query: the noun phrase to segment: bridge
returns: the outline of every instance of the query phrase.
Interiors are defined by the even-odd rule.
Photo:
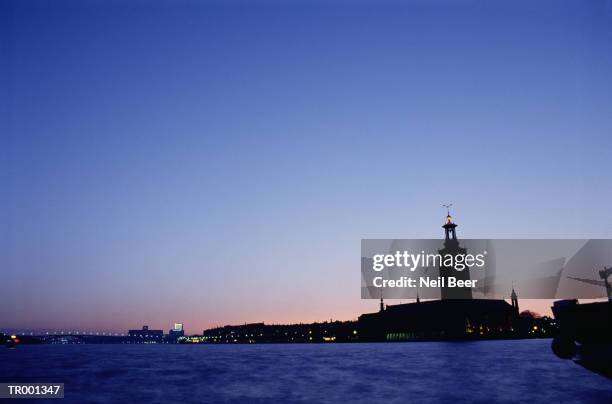
[[[29,332],[25,332],[5,333],[9,335],[15,335],[24,343],[62,344],[108,344],[131,343],[138,343],[142,341],[122,333],[100,332],[63,331],[62,331],[33,331]]]

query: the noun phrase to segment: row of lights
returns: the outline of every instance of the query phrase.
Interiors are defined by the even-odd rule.
[[[123,333],[102,332],[102,333],[98,332],[76,331],[46,331],[44,335],[87,335],[94,336],[92,335],[101,336],[99,335],[106,336],[125,336],[125,334]],[[44,334],[36,332],[25,332],[23,333],[18,333],[14,335],[27,336],[25,335],[34,336],[40,336]]]

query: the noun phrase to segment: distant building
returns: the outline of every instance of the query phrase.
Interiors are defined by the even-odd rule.
[[[156,342],[161,343],[163,340],[163,330],[151,330],[146,324],[139,330],[128,330],[128,336],[134,338],[134,342],[138,343],[139,342]]]
[[[352,342],[358,340],[357,329],[357,325],[355,321],[334,321],[330,322],[303,324],[277,325],[269,325],[262,323],[255,323],[233,326],[227,326],[205,330],[203,333],[201,342],[208,343],[314,343],[337,342]]]
[[[513,326],[517,319],[517,314],[514,308],[503,300],[470,299],[458,300],[451,300],[447,299],[407,304],[387,305],[384,311],[361,315],[358,320],[358,332],[361,341],[425,340],[468,339],[507,337],[512,336],[514,331]]]
[[[473,299],[471,288],[455,288],[446,286],[441,288],[441,300],[422,302],[418,298],[416,303],[383,306],[382,297],[379,312],[361,315],[358,320],[358,333],[361,341],[425,340],[430,339],[446,340],[515,337],[518,323],[518,298],[513,290],[512,306],[503,300],[481,299]],[[438,251],[441,255],[452,254],[466,254],[466,250],[460,246],[456,233],[456,226],[449,212],[443,227],[445,231],[444,249]],[[469,268],[459,272],[451,267],[440,266],[440,276],[446,278],[452,276],[462,280],[470,280]]]
[[[201,336],[191,336],[178,341],[186,343],[307,343],[330,342],[381,341],[494,339],[499,338],[538,338],[553,335],[556,329],[555,321],[547,317],[539,318],[524,312],[519,317],[518,297],[513,288],[510,305],[505,300],[485,299],[473,299],[471,289],[467,288],[443,288],[441,290],[441,300],[433,300],[421,302],[417,291],[416,303],[392,305],[385,305],[381,292],[379,311],[359,316],[358,321],[332,322],[305,324],[273,325],[258,323],[221,327],[205,330]],[[445,233],[444,249],[438,251],[441,255],[450,254],[465,254],[467,250],[460,246],[456,233],[456,226],[449,212],[444,227]],[[453,274],[457,279],[470,280],[469,270],[456,271],[452,268],[441,266],[440,276],[447,277]]]
[[[174,325],[173,329],[169,330],[168,337],[168,341],[173,343],[176,342],[179,337],[183,337],[184,335],[184,330],[183,323],[174,323]]]

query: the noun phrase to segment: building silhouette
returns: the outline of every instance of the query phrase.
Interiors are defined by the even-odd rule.
[[[128,336],[134,338],[138,342],[156,342],[158,343],[163,341],[163,330],[151,330],[146,324],[139,330],[137,329],[128,331]]]
[[[440,275],[444,280],[444,285],[441,289],[441,299],[472,299],[472,292],[470,287],[449,287],[448,277],[453,277],[459,280],[466,281],[470,280],[469,266],[460,271],[451,266],[445,266],[443,261],[439,270]],[[450,212],[447,212],[446,222],[443,226],[445,233],[444,248],[438,251],[444,258],[448,255],[454,256],[461,255],[466,256],[467,249],[461,247],[456,234],[456,228],[459,226],[453,222]]]
[[[185,335],[184,331],[184,327],[183,323],[174,323],[174,328],[170,329],[166,338],[168,342],[175,343],[177,342],[178,338],[182,337]]]
[[[358,342],[357,321],[333,321],[328,322],[303,324],[273,324],[255,323],[233,326],[227,326],[204,330],[200,342],[209,343],[317,343],[340,342]]]
[[[361,341],[433,340],[446,340],[513,337],[518,320],[518,299],[514,290],[512,306],[504,300],[482,299],[473,299],[471,289],[449,287],[446,279],[441,289],[441,299],[423,302],[417,297],[417,301],[413,303],[383,306],[382,297],[379,312],[360,315],[358,319],[358,333]],[[439,252],[443,257],[447,254],[455,255],[466,254],[467,250],[461,247],[456,232],[457,225],[448,212],[443,228],[445,233],[444,246]],[[459,280],[470,280],[470,274],[467,266],[463,271],[459,271],[442,263],[439,269],[441,277],[447,278],[452,276]]]
[[[511,297],[512,305],[504,300],[482,299],[474,299],[470,289],[458,288],[446,288],[442,286],[440,300],[421,301],[417,290],[416,303],[391,305],[385,304],[382,289],[380,294],[379,311],[372,313],[362,314],[357,321],[339,321],[304,324],[271,325],[262,323],[255,323],[240,325],[230,325],[204,330],[201,336],[182,337],[178,339],[178,343],[308,343],[430,340],[462,340],[508,338],[535,338],[551,336],[557,327],[548,317],[519,316],[518,297],[513,287]],[[439,254],[466,254],[467,250],[461,247],[456,232],[457,226],[448,212],[443,228],[445,232],[443,248],[439,250]],[[459,280],[470,280],[469,270],[458,271],[449,267],[444,267],[442,262],[440,269],[440,276],[454,276]]]

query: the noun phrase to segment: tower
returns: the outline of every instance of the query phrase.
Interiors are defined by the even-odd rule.
[[[384,306],[383,295],[382,290],[381,290],[380,307],[380,312],[383,312],[385,310]]]
[[[472,299],[472,292],[470,287],[449,287],[448,277],[453,277],[457,280],[461,280],[466,281],[471,279],[468,266],[462,270],[458,270],[451,266],[445,265],[446,257],[450,255],[454,256],[467,254],[467,250],[461,247],[457,238],[456,231],[458,225],[454,222],[449,210],[452,205],[444,205],[447,209],[447,215],[445,224],[443,226],[445,233],[444,248],[438,251],[443,258],[440,268],[440,277],[444,278],[444,285],[441,289],[441,299]]]
[[[511,302],[512,306],[515,310],[518,315],[519,312],[518,297],[513,287],[512,286],[511,298]]]
[[[456,242],[457,242],[456,234],[456,230],[455,230],[457,226],[453,221],[449,211],[447,211],[446,223],[442,226],[445,230],[445,244],[450,241],[452,240]]]

